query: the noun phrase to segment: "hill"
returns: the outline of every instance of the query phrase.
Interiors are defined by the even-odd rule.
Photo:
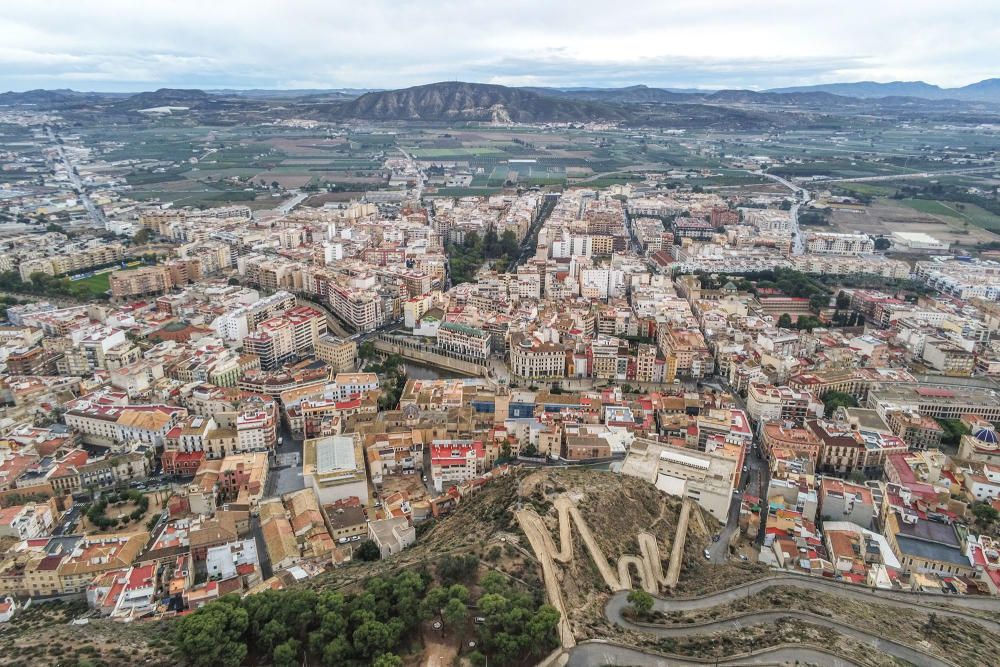
[[[36,106],[40,108],[57,108],[65,106],[102,102],[123,95],[112,93],[83,92],[66,89],[36,89],[28,91],[18,92],[9,91],[0,94],[0,106]]]
[[[466,500],[449,516],[419,528],[417,544],[390,560],[370,562],[357,561],[308,580],[289,594],[306,589],[322,595],[336,590],[348,596],[361,590],[372,577],[391,578],[403,572],[428,572],[439,580],[442,561],[472,560],[474,570],[462,579],[474,597],[482,592],[478,584],[489,571],[500,572],[509,585],[540,603],[544,589],[539,564],[513,513],[520,507],[530,507],[555,528],[556,512],[553,500],[563,495],[572,496],[586,515],[595,539],[611,560],[616,561],[620,555],[640,553],[635,536],[644,529],[657,533],[662,558],[667,559],[680,504],[640,479],[587,470],[518,471],[490,483]],[[0,637],[0,651],[20,650],[24,665],[56,665],[67,654],[84,647],[90,661],[119,664],[125,655],[133,655],[150,665],[184,664],[169,642],[176,619],[123,625],[102,619],[91,619],[87,625],[66,625],[84,611],[76,605],[36,605],[39,611],[17,616]],[[602,609],[610,594],[579,545],[575,562],[569,565],[564,583],[566,599],[573,610],[569,619],[579,637],[607,636]],[[691,529],[685,550],[681,577],[700,590],[699,558],[710,537],[704,528]],[[417,628],[412,649],[414,659],[423,651]],[[717,568],[712,574],[725,586],[726,574]],[[467,633],[477,632],[470,620]]]
[[[643,85],[637,85],[623,88],[605,88],[563,89],[534,87],[521,89],[547,96],[569,99],[598,101],[608,103],[652,103],[657,104],[690,102],[696,100],[698,96],[657,88],[653,88]]]
[[[944,88],[921,81],[899,81],[882,83],[871,81],[811,85],[773,89],[767,92],[784,94],[788,93],[823,92],[864,99],[873,98],[900,97],[917,98],[931,100],[955,100],[1000,103],[1000,78],[991,78],[962,87],[952,88]]]
[[[116,102],[112,105],[116,111],[135,111],[152,108],[168,106],[173,106],[193,108],[209,102],[214,98],[204,91],[196,89],[178,89],[162,88],[155,91],[138,93]]]
[[[562,122],[580,122],[600,120],[625,120],[629,115],[618,107],[581,100],[573,100],[539,94],[530,90],[496,85],[459,82],[442,82],[403,89],[368,93],[341,106],[336,112],[337,116],[344,119],[399,121],[405,120],[433,121]]]

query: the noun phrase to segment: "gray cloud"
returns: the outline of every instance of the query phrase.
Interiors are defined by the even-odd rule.
[[[786,0],[748,3],[743,0],[654,0],[615,5],[593,0],[560,1],[430,0],[416,4],[384,0],[256,0],[252,2],[189,0],[51,0],[6,6],[0,18],[0,90],[71,86],[78,89],[133,90],[164,86],[233,87],[395,87],[452,79],[563,86],[644,84],[673,87],[754,88],[861,79],[888,80],[922,79],[943,85],[961,85],[1000,74],[1000,5],[973,0],[897,1],[843,0],[835,5]]]
[[[790,82],[813,81],[835,71],[846,73],[863,70],[870,59],[861,57],[763,58],[727,58],[711,59],[671,56],[640,59],[636,61],[597,62],[576,60],[558,55],[544,54],[535,58],[507,58],[472,65],[469,69],[476,77],[499,83],[523,85],[570,86],[582,84],[611,87],[643,83],[650,86],[708,88],[758,88],[783,86]]]

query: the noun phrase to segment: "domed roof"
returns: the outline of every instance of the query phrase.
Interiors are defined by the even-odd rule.
[[[998,436],[994,429],[983,426],[978,428],[977,428],[973,434],[975,438],[983,442],[991,444],[998,444]]]

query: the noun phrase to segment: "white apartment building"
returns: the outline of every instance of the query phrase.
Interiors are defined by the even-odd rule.
[[[44,503],[30,503],[20,506],[14,506],[4,509],[0,509],[0,537],[13,537],[19,540],[31,539],[50,534],[54,521],[50,507]]]
[[[679,497],[692,499],[723,523],[727,520],[738,470],[736,459],[718,454],[701,452],[691,449],[675,447],[640,438],[633,441],[620,473],[645,479],[667,494]]]
[[[874,252],[874,242],[867,234],[847,234],[824,232],[814,232],[806,234],[806,249],[808,253],[836,255],[855,255],[870,254]]]
[[[481,329],[466,325],[453,322],[444,322],[439,327],[437,333],[437,344],[440,349],[476,359],[486,359],[490,352],[490,335]]]
[[[481,442],[469,440],[436,440],[431,443],[430,451],[431,459],[431,478],[436,490],[441,493],[446,489],[466,481],[470,481],[482,474],[484,461],[484,449]]]

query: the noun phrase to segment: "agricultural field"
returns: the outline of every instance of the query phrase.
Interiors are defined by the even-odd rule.
[[[1000,236],[956,215],[948,209],[930,206],[939,203],[928,200],[916,200],[922,210],[906,205],[905,200],[879,199],[861,212],[837,210],[831,214],[829,230],[842,233],[859,232],[878,235],[887,235],[893,232],[922,232],[946,242],[970,248],[980,243],[1000,241]],[[948,215],[940,212],[948,211]]]
[[[282,189],[309,187],[318,190],[367,190],[380,188],[386,182],[382,168],[386,150],[394,150],[395,135],[330,133],[325,130],[306,131],[292,128],[154,126],[117,131],[96,129],[80,132],[87,144],[98,147],[95,154],[121,168],[124,179],[131,187],[128,195],[138,200],[172,202],[176,206],[212,206],[239,203],[255,208],[272,208],[275,204],[275,194]]]
[[[954,202],[920,199],[900,199],[900,203],[915,210],[939,217],[941,216],[958,220],[964,223],[968,223],[988,230],[1000,233],[1000,217],[974,204],[958,202]]]

